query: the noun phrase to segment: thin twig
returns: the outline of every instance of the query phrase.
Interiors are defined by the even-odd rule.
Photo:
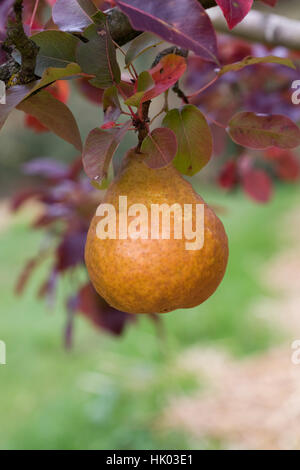
[[[189,99],[197,95],[198,95],[204,91],[209,87],[215,83],[218,80],[219,76],[220,75],[216,75],[214,78],[200,89],[195,92],[191,94],[187,97]]]
[[[36,15],[39,4],[39,1],[41,0],[35,0],[35,3],[33,11],[31,18],[29,27],[30,33],[31,35],[32,28]]]
[[[138,144],[136,148],[136,152],[139,153],[141,148],[142,143],[149,133],[149,110],[151,102],[151,100],[149,100],[142,103],[141,116],[142,117],[139,117],[135,120],[133,120],[134,127],[135,127],[138,133]]]

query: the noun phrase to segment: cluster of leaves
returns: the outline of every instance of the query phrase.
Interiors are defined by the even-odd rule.
[[[41,285],[37,294],[39,298],[44,298],[52,309],[59,281],[62,277],[69,273],[72,284],[72,294],[66,298],[66,306],[68,314],[65,336],[66,346],[71,344],[74,314],[79,313],[85,316],[97,327],[116,335],[121,334],[126,324],[134,320],[134,316],[118,311],[107,304],[96,292],[90,282],[86,282],[80,271],[84,265],[84,246],[90,221],[97,207],[101,201],[102,193],[93,189],[88,180],[82,174],[82,164],[80,156],[70,165],[66,165],[54,160],[45,158],[36,159],[24,165],[24,173],[33,177],[39,177],[40,183],[32,189],[22,190],[15,195],[11,202],[12,211],[17,211],[29,200],[39,201],[42,206],[42,210],[33,223],[33,228],[46,230],[46,235],[36,255],[27,262],[19,277],[16,287],[16,292],[19,296],[24,290],[31,275],[44,262],[50,261],[50,266],[46,279]]]
[[[39,49],[35,70],[35,80],[26,84],[16,82],[16,77],[11,77],[7,84],[6,105],[0,106],[0,130],[12,109],[16,108],[26,113],[25,124],[38,132],[50,130],[74,146],[82,155],[82,162],[87,178],[81,174],[81,160],[69,168],[47,159],[35,161],[25,167],[26,171],[44,178],[43,187],[18,195],[12,203],[16,209],[30,197],[38,198],[44,205],[44,213],[35,223],[36,228],[44,227],[54,240],[54,264],[45,283],[41,288],[40,295],[52,298],[59,276],[83,266],[83,247],[89,222],[102,194],[94,189],[105,187],[115,151],[127,132],[135,131],[138,136],[137,151],[145,153],[145,164],[152,168],[160,168],[172,163],[183,175],[194,176],[208,163],[213,155],[218,158],[219,175],[217,179],[222,188],[233,189],[240,184],[255,201],[266,202],[272,194],[272,178],[291,181],[299,178],[299,163],[292,150],[300,144],[300,130],[294,121],[300,120],[299,109],[292,105],[289,88],[296,75],[299,56],[284,49],[270,50],[260,45],[253,46],[241,41],[220,37],[218,43],[212,23],[199,0],[166,0],[162,2],[135,0],[96,1],[86,0],[24,0],[24,30]],[[76,286],[77,293],[67,300],[69,314],[66,338],[69,342],[73,313],[78,311],[88,316],[96,325],[119,334],[130,317],[109,307],[95,292],[90,284]],[[67,104],[69,92],[67,80],[75,80],[78,90],[89,100],[103,108],[104,118],[82,143],[77,123]],[[116,6],[127,16],[134,30],[138,31],[125,52],[119,47],[114,30],[109,28],[109,15],[105,14],[106,8]],[[253,0],[216,0],[231,29],[244,18],[252,7]],[[7,21],[11,18],[14,1],[4,0],[0,7],[0,43],[5,41]],[[135,60],[154,47],[159,47],[159,55],[147,70],[136,71]],[[49,253],[48,249],[40,252],[26,267],[20,278],[17,291],[22,291],[34,267]],[[20,63],[21,55],[17,48],[8,51],[5,47],[0,54],[0,65],[9,59]],[[149,111],[151,100],[164,95],[164,103],[160,112],[150,120]],[[169,109],[169,93],[172,89],[182,101],[181,107]],[[260,0],[273,7],[277,0]],[[117,60],[117,49],[121,50],[124,60]],[[161,116],[160,128],[153,123]]]
[[[214,145],[214,156],[218,158],[219,167],[218,184],[227,190],[235,189],[240,185],[251,198],[258,202],[267,202],[272,195],[273,180],[293,182],[300,178],[300,166],[298,156],[292,149],[298,145],[298,128],[289,120],[300,121],[300,108],[291,102],[291,84],[299,75],[299,65],[294,69],[277,64],[263,63],[268,54],[273,56],[279,53],[282,58],[292,60],[297,66],[300,54],[281,48],[269,49],[261,45],[253,45],[241,40],[223,37],[219,41],[219,51],[224,70],[228,64],[232,71],[219,79],[200,94],[193,95],[191,101],[204,112],[210,122]],[[188,63],[188,72],[185,77],[185,84],[188,89],[200,89],[215,76],[212,66],[195,57],[190,57]],[[243,64],[255,55],[263,60],[250,67],[239,69],[239,64]],[[286,142],[277,125],[279,123],[289,129]],[[234,72],[232,63],[237,68]],[[255,125],[256,132],[251,131]],[[279,116],[283,111],[285,116]],[[295,134],[296,140],[292,140]],[[260,121],[261,127],[257,126]]]

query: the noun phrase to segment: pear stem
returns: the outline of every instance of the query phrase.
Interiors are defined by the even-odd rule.
[[[149,133],[149,108],[151,103],[151,99],[142,104],[141,117],[139,117],[135,120],[133,120],[134,127],[135,127],[138,133],[138,144],[136,148],[136,153],[140,153],[141,146],[143,141],[147,136]]]

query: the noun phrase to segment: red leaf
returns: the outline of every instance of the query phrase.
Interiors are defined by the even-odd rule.
[[[282,157],[278,162],[276,166],[276,171],[279,178],[285,181],[291,181],[289,182],[297,181],[299,180],[300,174],[300,169],[299,162],[296,158],[292,153],[287,153],[286,155],[282,156]]]
[[[186,62],[184,58],[180,56],[173,54],[168,54],[167,56],[163,57],[160,61],[156,66],[149,70],[150,75],[151,75],[155,85],[154,89],[147,91],[145,95],[146,97],[145,101],[153,98],[159,95],[174,85],[184,73],[186,69]]]
[[[107,122],[100,126],[102,127],[99,128],[104,129],[110,129],[116,127],[116,122],[114,121],[109,121]]]
[[[73,115],[66,105],[52,96],[48,91],[44,90],[36,94],[32,95],[26,100],[19,104],[17,108],[37,118],[41,123],[60,137],[73,145],[77,149],[81,151],[82,145],[80,134],[77,124]]]
[[[175,3],[174,0],[165,0],[161,3],[156,0],[147,0],[147,2],[141,2],[141,0],[116,0],[116,3],[120,8],[129,18],[134,29],[142,31],[148,31],[157,35],[166,41],[192,51],[197,55],[206,60],[218,63],[217,54],[217,46],[215,32],[210,20],[204,9],[198,1],[194,0],[180,0]]]
[[[224,165],[218,178],[218,182],[221,187],[225,189],[231,189],[237,185],[238,181],[238,174],[237,165],[235,160],[229,160]]]
[[[41,123],[38,119],[31,115],[27,114],[25,116],[25,126],[33,130],[34,132],[39,133],[48,132],[49,130],[48,128]]]
[[[89,79],[83,78],[79,78],[76,82],[77,85],[82,94],[90,101],[95,104],[99,105],[102,101],[103,94],[104,90],[100,88],[98,88],[94,86],[89,83]]]
[[[65,104],[68,100],[70,92],[70,88],[67,81],[60,80],[56,82],[51,86],[46,89],[56,98]],[[35,117],[29,114],[26,114],[25,119],[25,125],[30,128],[34,130],[35,132],[40,133],[49,131],[50,130]]]
[[[18,296],[22,294],[29,279],[34,270],[37,266],[38,262],[38,258],[34,258],[30,260],[26,263],[26,264],[18,279],[17,283],[15,287],[15,292]]]
[[[244,19],[243,18],[247,15],[251,8],[254,0],[215,0],[222,10],[229,27],[231,29]]]
[[[234,142],[245,147],[256,149],[265,149],[273,146],[275,147],[292,149],[300,145],[300,130],[294,122],[286,116],[273,114],[275,115],[258,114],[250,112],[241,112],[234,116],[229,123],[228,132]]]
[[[125,101],[126,104],[136,106],[140,105],[144,102],[152,99],[158,96],[174,85],[184,73],[186,69],[186,62],[183,57],[173,54],[169,54],[163,57],[158,64],[147,72],[142,72],[140,75],[135,88],[135,94]],[[150,85],[150,89],[146,88]],[[154,81],[154,84],[151,88],[151,86]]]
[[[242,174],[241,182],[244,190],[251,198],[257,202],[264,203],[268,202],[272,195],[272,183],[271,179],[268,174],[264,171],[260,169],[254,169],[250,168]]]
[[[123,80],[122,79],[118,86],[118,88],[121,92],[123,97],[129,98],[134,92],[134,84],[130,82]]]
[[[273,148],[271,148],[265,152],[265,158],[273,162],[276,173],[279,178],[285,181],[290,181],[290,182],[299,180],[300,174],[300,166],[299,162],[297,158],[291,151]]]
[[[131,121],[129,121],[120,128],[107,130],[95,128],[89,134],[85,143],[83,153],[83,163],[84,169],[88,177],[92,179],[102,179],[106,178],[109,165],[114,153],[123,137],[131,125]]]
[[[141,147],[141,151],[146,154],[145,161],[148,167],[158,169],[167,166],[174,158],[177,152],[177,140],[175,135],[173,131],[167,128],[155,128],[152,133],[147,136],[143,142]]]

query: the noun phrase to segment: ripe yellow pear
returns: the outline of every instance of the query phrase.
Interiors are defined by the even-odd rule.
[[[116,238],[99,238],[98,227],[99,221],[105,218],[96,214],[91,223],[86,242],[85,259],[90,278],[96,290],[109,304],[117,309],[130,313],[163,313],[182,308],[190,308],[202,303],[213,294],[224,276],[228,258],[228,241],[222,222],[172,165],[159,169],[150,169],[144,162],[145,155],[135,153],[133,149],[127,154],[122,170],[107,190],[103,203],[112,204],[116,211]],[[186,204],[192,205],[193,218],[196,212],[196,205],[204,206],[204,243],[201,249],[187,249],[187,240],[183,237],[179,239],[174,239],[174,214],[171,212],[170,239],[162,239],[163,229],[159,226],[160,239],[151,238],[149,216],[149,238],[139,238],[127,237],[120,240],[119,231],[119,196],[127,196],[127,208],[134,204],[143,204],[151,215],[152,204],[179,204],[182,208]],[[128,225],[134,220],[135,216],[128,216]]]

